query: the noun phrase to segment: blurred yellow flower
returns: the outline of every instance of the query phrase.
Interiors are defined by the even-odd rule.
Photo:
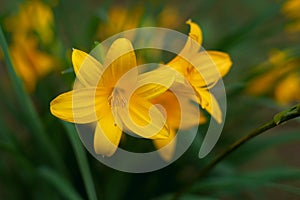
[[[96,35],[97,39],[102,40],[106,39],[107,38],[123,31],[135,28],[137,28],[143,15],[143,7],[139,6],[135,6],[135,7],[129,9],[129,8],[117,6],[113,6],[108,10],[107,17],[107,21],[101,23],[98,28]]]
[[[288,73],[290,70],[294,68],[294,66],[289,64],[288,66],[286,63],[287,56],[286,52],[277,50],[272,50],[270,53],[269,59],[266,65],[270,65],[271,64],[272,69],[268,70],[260,75],[256,76],[253,80],[251,80],[247,89],[247,92],[254,95],[262,95],[272,91],[273,88],[276,83],[280,78],[281,77]],[[258,67],[260,69],[265,68],[264,63],[263,65]]]
[[[190,20],[186,22],[190,27],[190,31],[188,40],[179,55],[169,62],[167,65],[173,68],[183,75],[189,82],[192,85],[198,96],[197,101],[201,107],[209,113],[215,118],[217,122],[221,123],[222,119],[222,114],[220,110],[219,106],[214,96],[210,93],[208,89],[221,79],[222,77],[226,75],[231,67],[232,63],[230,58],[228,54],[222,52],[214,51],[200,51],[202,43],[202,33],[200,27],[195,23]],[[205,74],[205,79],[204,79],[200,73]],[[188,60],[184,59],[188,57]]]
[[[300,79],[299,73],[295,70],[299,69],[298,64],[300,62],[293,58],[288,55],[288,51],[272,50],[270,54],[268,62],[259,67],[259,69],[266,68],[259,76],[257,76],[250,81],[246,91],[250,94],[255,95],[262,95],[269,96],[273,98],[281,104],[288,104],[299,99]]]
[[[169,5],[170,6],[166,6],[158,16],[157,19],[157,25],[159,26],[168,28],[173,29],[178,28],[178,26],[184,22],[183,20],[182,13],[180,13],[176,7]]]
[[[42,51],[39,47],[53,42],[53,16],[51,8],[45,4],[36,0],[28,1],[21,5],[19,11],[16,15],[9,17],[5,20],[5,29],[9,32],[11,32],[11,36],[10,51],[16,72],[20,75],[23,80],[28,91],[33,91],[39,77],[42,77],[51,71],[57,63],[55,58],[47,53]]]
[[[289,18],[292,20],[288,27],[287,26],[287,31],[291,32],[291,33],[295,32],[299,32],[300,30],[300,11],[299,13],[300,7],[300,1],[298,0],[286,0],[282,8],[282,12]]]
[[[140,27],[144,25],[151,26],[156,26],[170,28],[177,28],[179,24],[183,22],[181,13],[173,6],[168,6],[163,9],[157,16],[145,15],[145,7],[140,5],[136,5],[132,7],[126,6],[114,6],[110,7],[106,15],[99,25],[96,35],[96,40],[103,40],[109,37],[124,31]]]
[[[53,27],[54,18],[53,16],[52,9],[47,5],[40,1],[36,0],[31,0],[33,1],[28,1],[21,5],[17,14],[8,18],[5,22],[5,26],[6,30],[13,33],[13,35],[18,35],[16,34],[25,35],[32,34],[32,32],[36,33],[42,41],[43,43],[48,44],[52,41],[54,36]]]
[[[291,73],[283,80],[279,82],[275,89],[275,97],[279,103],[284,105],[288,104],[292,102],[299,102],[300,100],[300,74],[298,73]]]
[[[38,49],[38,43],[35,37],[30,37],[26,38],[26,37],[21,36],[14,38],[19,42],[13,42],[10,46],[10,51],[14,66],[17,72],[22,78],[28,90],[31,91],[33,90],[39,77],[46,75],[49,71],[55,67],[56,63],[55,58],[43,52]]]
[[[51,102],[50,108],[53,115],[66,121],[77,123],[88,123],[97,122],[94,137],[94,148],[96,153],[110,156],[114,154],[120,141],[122,130],[128,130],[133,132],[142,137],[154,139],[168,137],[169,133],[168,127],[165,123],[165,118],[162,114],[149,100],[165,92],[169,86],[171,86],[175,78],[175,73],[168,68],[155,70],[147,73],[139,74],[136,67],[136,59],[134,51],[130,41],[124,38],[121,38],[114,41],[107,54],[103,65],[89,55],[79,50],[74,50],[72,56],[72,60],[79,86],[72,91],[60,95]],[[145,84],[148,80],[154,81],[154,83]],[[126,76],[125,80],[119,78]],[[129,110],[129,115],[126,111]]]

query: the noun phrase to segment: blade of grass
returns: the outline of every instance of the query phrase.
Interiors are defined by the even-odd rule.
[[[56,173],[52,170],[46,167],[42,167],[37,170],[39,174],[39,175],[51,184],[67,199],[74,200],[83,200],[82,198],[77,192],[68,182],[63,179]]]
[[[7,67],[9,74],[12,81],[13,91],[15,92],[16,98],[20,106],[20,108],[25,115],[28,120],[27,122],[29,126],[33,129],[32,131],[33,135],[37,142],[39,146],[40,151],[43,151],[44,155],[51,160],[55,167],[62,171],[66,172],[61,157],[50,141],[45,131],[37,113],[31,100],[29,96],[26,92],[20,79],[17,75],[13,67],[12,60],[11,62],[9,51],[2,28],[0,25],[0,45],[2,48]]]
[[[80,170],[84,183],[89,199],[90,200],[97,200],[97,199],[96,193],[93,181],[89,167],[88,161],[86,156],[85,151],[79,138],[75,128],[72,124],[62,121],[62,123],[64,126],[66,130],[76,156],[76,157]]]

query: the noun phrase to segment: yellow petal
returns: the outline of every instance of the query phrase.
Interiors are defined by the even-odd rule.
[[[108,51],[108,52],[105,59],[104,66],[107,66],[102,77],[102,79],[103,85],[110,86],[114,87],[116,83],[124,74],[130,70],[134,70],[137,65],[136,64],[136,57],[131,43],[128,39],[124,38],[120,38],[120,39],[115,40]],[[138,73],[136,69],[135,73],[131,73],[132,77],[128,80],[128,84],[131,85],[136,82],[137,75]]]
[[[201,89],[202,88],[195,88],[200,98],[199,97],[198,102],[201,106],[204,109],[219,123],[223,122],[222,121],[222,113],[218,103],[214,96],[209,91]]]
[[[199,51],[201,47],[202,41],[202,33],[200,27],[195,23],[194,23],[190,20],[189,19],[186,23],[191,26],[190,27],[190,31],[189,36],[184,47],[183,48],[177,56],[169,62],[166,64],[171,67],[186,77],[187,69],[191,67],[191,60]]]
[[[187,76],[187,70],[190,66],[191,68],[191,63],[190,63],[185,59],[182,57],[178,55],[176,57],[166,64],[167,66],[171,67],[184,76]]]
[[[145,138],[157,139],[158,138],[165,138],[169,135],[169,131],[167,126],[165,122],[166,120],[162,113],[155,106],[145,99],[137,96],[132,96],[128,105],[122,108],[120,107],[118,111],[119,116],[124,124],[129,130],[142,137]]]
[[[77,80],[85,87],[96,87],[100,79],[102,73],[103,67],[100,62],[99,62],[94,58],[90,55],[82,51],[75,49],[73,49],[72,56],[72,61]]]
[[[105,117],[99,120],[98,124],[97,124],[94,136],[94,149],[97,154],[101,154],[109,157],[113,155],[115,152],[119,144],[121,138],[122,132],[122,130],[117,126],[115,124],[113,116],[111,112],[107,112]]]
[[[188,129],[203,123],[205,122],[205,117],[201,115],[200,114],[198,106],[196,105],[191,101],[195,99],[196,98],[191,98],[190,94],[185,94],[180,92],[176,92],[180,97],[177,98],[175,94],[171,91],[168,90],[163,94],[155,98],[151,101],[153,104],[157,104],[162,106],[165,110],[166,115],[167,119],[167,124],[171,127],[178,129],[179,128],[185,130],[183,129]]]
[[[107,99],[107,92],[104,90],[97,90],[94,88],[85,88],[71,91],[60,95],[50,102],[50,107],[51,113],[55,116],[61,119],[69,122],[82,124],[83,123],[87,123],[94,122],[101,118],[109,108],[109,105]]]
[[[190,71],[189,76],[189,80],[193,86],[197,87],[212,86],[217,82],[224,76],[226,75],[231,67],[232,63],[229,55],[225,53],[216,51],[203,51],[199,53],[198,53],[196,57],[191,60],[192,65],[194,66]]]
[[[218,70],[222,77],[224,77],[229,71],[232,65],[232,62],[230,57],[229,54],[223,52],[215,51],[207,51],[207,52],[212,60],[216,66]]]
[[[189,20],[185,22],[187,23],[186,24],[190,25],[190,30],[189,37],[190,37],[194,40],[199,44],[201,45],[202,43],[203,38],[202,37],[202,32],[199,26],[195,23],[190,20]]]
[[[147,99],[151,99],[158,96],[163,93],[169,88],[170,88],[174,81],[176,76],[176,71],[168,67],[161,67],[157,69],[154,69],[156,70],[150,72],[144,73],[138,76],[137,87],[138,89],[134,92],[138,95]]]
[[[199,26],[195,23],[194,23],[190,20],[189,20],[186,22],[189,26],[190,24],[190,29],[189,36],[187,40],[185,45],[179,54],[182,58],[189,60],[190,56],[191,56],[196,53],[201,49],[202,41],[202,32]]]
[[[166,139],[161,139],[153,140],[153,142],[155,146],[158,151],[159,155],[166,161],[170,161],[172,158],[174,154],[176,146],[175,130],[174,129],[170,129],[170,134],[168,138]]]

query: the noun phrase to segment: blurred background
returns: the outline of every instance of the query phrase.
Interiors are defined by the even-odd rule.
[[[14,76],[12,71],[5,61],[5,54],[2,40],[0,54],[0,199],[165,199],[170,199],[180,190],[211,160],[232,143],[250,131],[272,119],[274,114],[300,102],[300,0],[263,0],[225,1],[215,0],[157,1],[137,1],[55,0],[0,0],[0,21],[6,40],[14,69],[21,82]],[[144,174],[133,174],[116,171],[102,164],[85,151],[73,126],[62,122],[50,114],[49,103],[58,95],[71,89],[75,76],[72,70],[71,55],[72,47],[88,52],[95,46],[95,41],[100,42],[113,35],[122,31],[137,27],[156,26],[169,28],[188,34],[189,28],[185,23],[189,18],[201,26],[204,39],[203,47],[208,50],[217,50],[226,52],[232,57],[233,65],[230,71],[224,79],[228,103],[224,130],[214,150],[204,159],[199,159],[198,154],[202,136],[198,135],[193,144],[181,158],[167,167],[158,171]],[[193,183],[180,199],[300,199],[300,119],[295,119],[254,139],[240,148],[221,163],[209,174]],[[207,128],[206,124],[200,124],[199,132]],[[151,61],[148,55],[140,60]]]

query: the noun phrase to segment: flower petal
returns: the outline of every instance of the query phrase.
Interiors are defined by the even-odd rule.
[[[83,123],[88,123],[96,121],[104,115],[109,108],[109,105],[107,99],[107,95],[105,90],[96,90],[96,88],[85,88],[71,91],[60,95],[50,102],[50,107],[51,113],[55,116],[61,119],[69,122],[82,124]]]
[[[158,151],[159,155],[166,161],[170,161],[172,158],[174,154],[176,146],[176,142],[175,131],[174,129],[170,129],[170,134],[168,138],[166,139],[159,139],[153,140],[153,142],[155,146]]]
[[[202,36],[202,32],[200,28],[196,23],[192,22],[192,20],[188,19],[190,20],[186,21],[186,24],[190,25],[190,30],[189,37],[190,37],[194,40],[200,45],[202,45],[202,40],[203,40]]]
[[[113,116],[111,112],[107,112],[105,117],[99,120],[95,130],[94,139],[94,149],[97,154],[101,154],[109,157],[113,155],[115,152],[119,144],[121,138],[122,132],[121,128],[120,128],[116,125],[115,124]]]
[[[232,63],[229,55],[225,53],[216,51],[203,51],[199,53],[198,53],[196,57],[191,60],[192,67],[193,66],[194,66],[190,72],[189,76],[190,78],[189,79],[192,85],[196,87],[204,87],[206,86],[211,87],[216,83],[224,76],[226,75],[231,67]]]
[[[126,127],[131,131],[140,136],[144,138],[149,138],[154,139],[161,138],[165,138],[169,135],[169,131],[167,126],[165,122],[166,120],[162,113],[151,103],[145,99],[135,95],[131,97],[129,104],[124,107],[119,107],[118,112],[119,116]]]
[[[85,87],[96,87],[100,79],[102,73],[103,67],[100,62],[99,62],[94,58],[90,55],[82,51],[75,49],[73,49],[72,56],[72,61],[77,80]]]
[[[204,90],[200,88],[195,88],[200,98],[197,99],[199,104],[200,104],[202,108],[206,110],[218,123],[221,123],[222,121],[222,113],[218,103],[214,96],[208,90]]]
[[[155,98],[151,101],[153,104],[157,104],[162,106],[165,110],[167,121],[168,126],[171,127],[178,129],[183,129],[183,130],[191,128],[200,124],[203,124],[205,121],[205,117],[201,115],[197,104],[196,106],[194,102],[192,101],[196,99],[197,98],[188,94],[182,93],[179,91],[175,92],[178,93],[175,96],[174,92],[169,90],[167,91],[161,95]],[[176,98],[176,96],[177,95],[181,96],[180,97]]]
[[[136,94],[147,99],[151,99],[160,95],[165,92],[168,88],[170,88],[174,81],[176,76],[176,71],[168,67],[158,67],[160,68],[154,70],[150,72],[144,73],[138,76],[137,87],[138,88],[135,92],[135,95]]]
[[[195,23],[194,23],[190,20],[189,19],[186,23],[191,26],[190,27],[190,31],[189,36],[184,47],[183,48],[177,56],[169,62],[168,61],[167,65],[173,68],[186,77],[187,73],[187,69],[191,67],[192,66],[190,60],[194,57],[195,57],[201,48],[202,40],[202,33],[200,27]]]
[[[102,77],[102,81],[103,85],[114,87],[117,81],[126,73],[130,70],[135,70],[136,65],[137,67],[136,61],[136,57],[131,43],[128,39],[124,38],[121,38],[114,41],[107,53],[104,64],[107,67],[104,72]],[[131,85],[136,82],[137,75],[138,73],[136,69],[135,73],[131,73],[132,78],[128,80],[128,84]]]
[[[232,65],[232,62],[230,58],[229,54],[223,52],[217,51],[207,51],[207,52],[212,60],[216,66],[218,70],[222,77],[224,77],[229,71]]]

